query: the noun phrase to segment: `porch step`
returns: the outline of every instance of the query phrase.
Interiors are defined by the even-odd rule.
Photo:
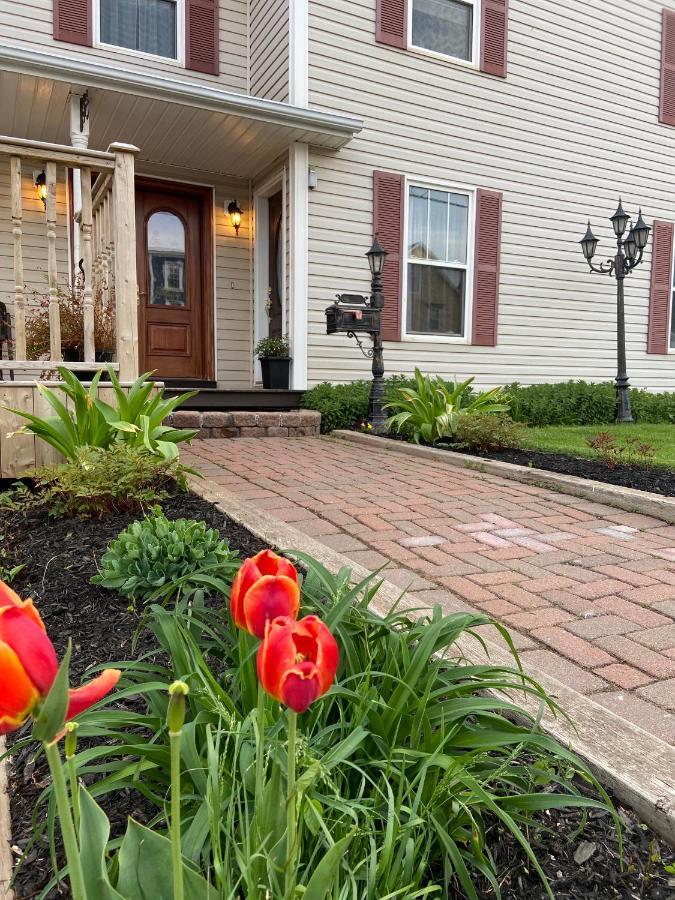
[[[190,400],[188,406],[189,410],[205,411],[251,411],[258,412],[296,410],[300,408],[300,400],[304,392],[299,390],[265,390],[261,389],[237,390],[221,390],[210,388],[200,389],[199,395]],[[165,390],[165,396],[170,397],[178,396],[189,388],[180,389],[172,387]]]
[[[198,439],[213,439],[255,437],[289,437],[316,436],[320,434],[321,416],[319,412],[308,410],[296,410],[276,412],[241,411],[201,410],[186,409],[174,412],[167,420],[167,424],[179,428],[195,428],[199,430]]]

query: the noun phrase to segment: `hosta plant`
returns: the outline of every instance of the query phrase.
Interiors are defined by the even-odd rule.
[[[528,714],[519,700],[526,697],[555,712],[555,705],[521,669],[507,632],[484,615],[468,613],[445,615],[438,608],[422,618],[393,608],[382,619],[370,609],[379,585],[373,576],[355,586],[347,569],[334,576],[314,560],[297,554],[307,573],[303,580],[273,555],[260,555],[244,567],[232,589],[230,622],[225,610],[179,602],[175,610],[153,605],[148,616],[158,645],[147,658],[117,665],[125,672],[118,697],[137,695],[132,710],[97,708],[81,722],[79,733],[98,742],[76,753],[71,764],[94,798],[138,789],[156,809],[146,834],[136,825],[135,846],[150,835],[163,842],[153,896],[164,898],[171,848],[177,872],[181,861],[201,882],[202,896],[226,900],[413,900],[460,895],[475,900],[485,884],[500,898],[500,876],[491,847],[507,831],[514,835],[550,897],[554,897],[530,842],[538,812],[564,807],[610,809],[605,798],[581,793],[578,778],[602,794],[583,762],[540,730],[537,717]],[[475,629],[492,625],[513,649],[512,666],[468,661],[458,639],[482,641]],[[105,855],[108,832],[99,809],[97,868],[101,884],[118,878],[114,842]],[[165,686],[179,678],[182,709],[180,721],[171,726],[172,700]]]
[[[203,585],[202,575],[221,577],[232,576],[237,568],[236,555],[215,529],[207,527],[206,522],[183,519],[171,521],[156,507],[150,515],[142,520],[134,522],[113,541],[101,560],[100,573],[92,578],[92,582],[112,590],[125,597],[143,600],[157,594],[158,590],[167,588],[184,594]]]
[[[415,374],[415,387],[401,387],[398,391],[398,397],[386,404],[385,408],[395,412],[387,421],[389,427],[409,434],[415,443],[434,444],[443,439],[454,438],[457,432],[460,417],[477,413],[488,414],[508,412],[508,397],[500,387],[477,394],[470,392],[474,378],[450,386],[440,378],[424,375],[416,367]]]
[[[85,387],[71,371],[64,367],[58,369],[62,383],[54,390],[38,383],[38,389],[55,412],[53,417],[40,417],[18,409],[10,410],[28,421],[18,433],[31,433],[52,446],[68,460],[73,460],[78,450],[83,447],[109,448],[115,443],[123,442],[132,447],[143,447],[149,452],[167,459],[178,459],[177,444],[191,439],[198,433],[194,430],[170,428],[162,423],[178,407],[198,392],[188,392],[171,399],[163,399],[163,388],[157,388],[148,373],[140,376],[128,390],[122,387],[116,374],[110,366],[107,370],[115,400],[114,406],[99,397],[99,383],[103,370],[97,372],[89,388]],[[56,389],[63,394],[66,402],[57,397]]]

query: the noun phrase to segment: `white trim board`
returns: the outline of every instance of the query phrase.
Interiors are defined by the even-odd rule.
[[[291,387],[295,390],[303,390],[307,388],[308,368],[308,300],[309,272],[309,192],[308,183],[309,153],[308,144],[294,142],[289,151],[289,192],[290,220],[289,226],[290,273],[290,325],[291,353],[293,357]]]

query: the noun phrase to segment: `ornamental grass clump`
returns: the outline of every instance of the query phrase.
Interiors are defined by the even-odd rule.
[[[124,694],[137,696],[132,710],[99,710],[80,723],[79,735],[101,741],[77,754],[73,761],[81,778],[96,778],[96,797],[137,789],[156,807],[150,830],[131,822],[137,870],[152,871],[153,898],[177,897],[175,880],[182,878],[185,897],[225,900],[412,900],[460,895],[475,900],[486,885],[500,898],[500,878],[492,848],[509,831],[542,881],[547,897],[554,897],[529,840],[539,812],[567,807],[613,809],[582,761],[538,729],[541,711],[558,712],[555,703],[523,671],[507,631],[484,614],[445,614],[438,608],[423,616],[393,608],[381,618],[370,609],[380,585],[374,575],[354,585],[349,569],[334,575],[310,557],[294,553],[307,572],[303,578],[287,559],[266,550],[243,565],[231,589],[229,617],[222,608],[191,604],[180,598],[174,609],[152,604],[146,614],[157,643],[147,658],[122,664]],[[485,626],[492,626],[512,650],[512,665],[470,662],[458,641],[474,638],[479,651]],[[99,844],[99,886],[110,883],[118,893],[94,896],[130,897],[117,864],[130,858],[128,847],[117,855],[104,826]],[[106,817],[86,792],[82,793],[82,815]],[[540,714],[529,715],[521,701],[526,698],[539,704]],[[167,696],[166,685],[177,681],[181,686]],[[598,792],[588,797],[579,784]]]
[[[217,578],[232,576],[237,569],[236,555],[216,529],[208,528],[205,522],[185,519],[169,520],[156,506],[150,516],[133,523],[112,542],[101,560],[100,572],[90,580],[129,599],[143,601],[160,594],[166,599],[173,594],[191,594],[209,584],[204,582],[205,575]]]

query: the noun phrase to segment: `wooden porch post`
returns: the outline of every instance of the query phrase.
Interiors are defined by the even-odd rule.
[[[138,292],[136,254],[134,156],[140,151],[132,145],[113,143],[107,151],[115,154],[115,165],[113,183],[113,204],[114,226],[117,353],[120,381],[126,382],[135,380],[139,374],[138,319]]]

